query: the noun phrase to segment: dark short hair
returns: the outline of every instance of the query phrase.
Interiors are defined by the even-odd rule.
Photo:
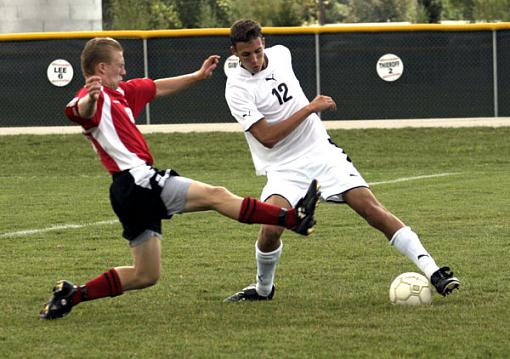
[[[255,21],[247,19],[241,19],[243,20],[238,20],[231,26],[230,33],[230,39],[233,46],[235,47],[236,43],[241,42],[248,42],[259,37],[262,38],[263,36],[260,24]]]

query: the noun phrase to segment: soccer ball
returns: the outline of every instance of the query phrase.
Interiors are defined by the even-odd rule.
[[[390,300],[392,304],[409,305],[415,306],[425,304],[431,304],[432,300],[432,291],[430,282],[424,275],[413,272],[407,272],[401,274],[394,279],[390,286],[389,294]]]

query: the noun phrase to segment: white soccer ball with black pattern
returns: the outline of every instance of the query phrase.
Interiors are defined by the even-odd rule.
[[[431,304],[432,300],[432,291],[431,284],[425,276],[419,273],[411,272],[407,272],[401,274],[394,279],[390,286],[389,294],[390,300],[392,304],[407,305],[415,306],[418,305]]]

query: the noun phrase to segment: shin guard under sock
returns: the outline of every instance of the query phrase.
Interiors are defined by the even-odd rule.
[[[238,219],[241,223],[253,223],[277,225],[292,229],[296,224],[296,212],[294,208],[285,209],[266,202],[262,202],[250,197],[245,197],[242,203]]]
[[[91,280],[84,285],[79,287],[72,300],[74,305],[84,301],[97,299],[109,296],[114,297],[122,294],[123,293],[121,281],[116,270],[112,268],[112,269]]]

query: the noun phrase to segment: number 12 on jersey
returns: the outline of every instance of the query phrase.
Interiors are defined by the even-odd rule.
[[[272,94],[276,96],[278,100],[280,105],[292,99],[293,97],[288,95],[288,88],[286,84],[282,83],[277,86],[277,88],[273,88],[272,93]]]

